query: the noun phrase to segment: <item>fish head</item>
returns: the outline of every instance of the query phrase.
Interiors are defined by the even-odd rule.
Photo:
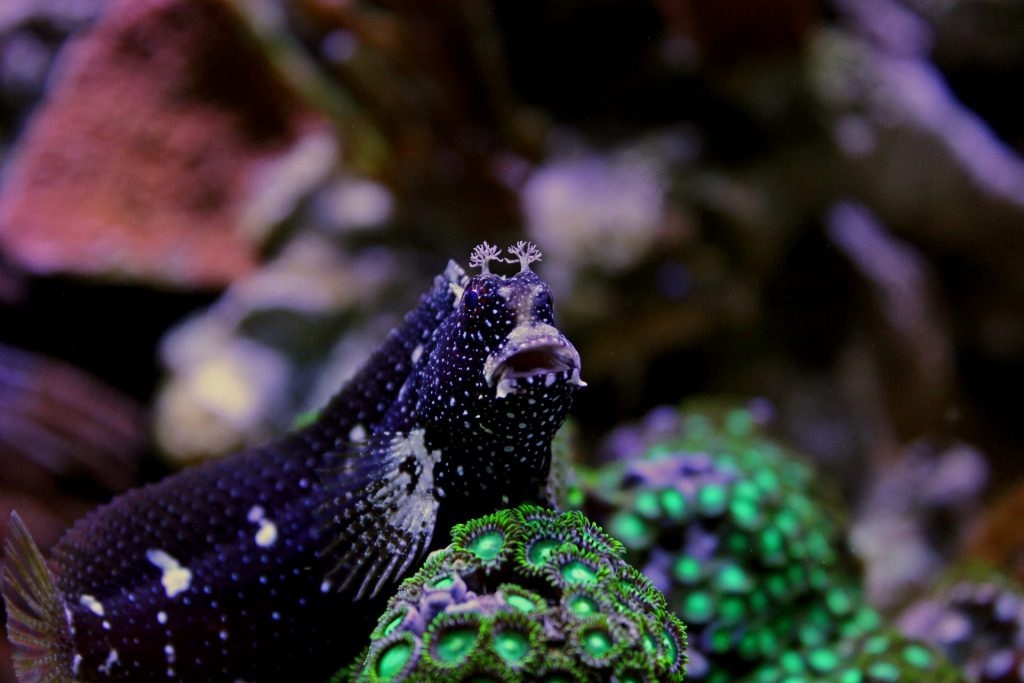
[[[581,364],[579,354],[574,346],[555,325],[552,294],[549,287],[532,270],[524,270],[504,280],[497,288],[498,301],[502,307],[503,324],[499,332],[487,341],[488,352],[482,368],[482,376],[489,398],[500,402],[510,397],[531,398],[539,402],[565,395],[585,384],[580,377]]]
[[[437,429],[449,436],[448,440],[469,451],[521,452],[530,436],[530,447],[540,451],[550,448],[549,440],[566,416],[574,390],[585,385],[580,376],[580,353],[556,325],[552,292],[546,283],[523,262],[521,271],[508,277],[487,271],[469,277],[457,291],[450,317],[440,328],[431,353],[432,369],[428,370],[434,390],[426,392],[433,404],[421,412],[431,415]]]

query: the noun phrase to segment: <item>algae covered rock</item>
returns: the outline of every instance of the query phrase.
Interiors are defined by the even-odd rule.
[[[1012,579],[983,567],[968,567],[953,572],[905,610],[898,620],[899,626],[904,633],[929,643],[939,649],[954,663],[965,671],[967,679],[973,683],[1024,683],[1024,587]]]
[[[683,681],[686,662],[685,627],[671,614],[662,594],[641,574],[624,561],[624,548],[577,511],[563,514],[537,507],[525,506],[480,518],[452,529],[452,545],[431,555],[419,571],[397,591],[371,637],[371,644],[361,664],[337,676],[334,680],[379,681]]]

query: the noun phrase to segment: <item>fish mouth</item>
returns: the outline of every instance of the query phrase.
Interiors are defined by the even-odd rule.
[[[496,398],[502,398],[525,387],[539,383],[549,386],[560,380],[578,386],[587,386],[580,378],[580,357],[574,346],[554,327],[544,324],[518,327],[512,331],[499,351],[489,356],[485,364],[484,375],[488,386],[497,386]]]

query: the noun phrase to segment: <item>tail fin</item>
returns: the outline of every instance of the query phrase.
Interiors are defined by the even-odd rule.
[[[53,577],[32,537],[18,515],[12,512],[9,533],[5,547],[5,566],[2,590],[7,612],[7,627],[8,637],[14,649],[14,666],[21,683],[70,683],[73,677],[70,659],[72,649],[70,629],[64,610],[62,599],[55,585]]]

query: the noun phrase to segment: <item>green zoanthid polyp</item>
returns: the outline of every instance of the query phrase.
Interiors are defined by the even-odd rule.
[[[682,623],[671,614],[662,594],[642,575],[623,560],[624,548],[580,513],[561,513],[533,506],[519,506],[455,526],[450,547],[433,554],[392,599],[372,635],[369,648],[357,666],[338,673],[333,681],[439,683],[443,681],[621,681],[676,682],[685,679],[686,637]]]

